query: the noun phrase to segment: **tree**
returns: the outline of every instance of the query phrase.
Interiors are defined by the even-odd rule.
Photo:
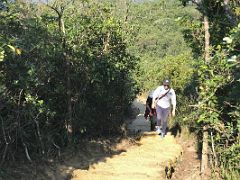
[[[67,87],[67,116],[65,121],[65,125],[67,130],[67,134],[69,142],[71,143],[73,139],[72,133],[75,133],[73,132],[72,107],[72,102],[71,83],[70,76],[71,64],[68,53],[66,45],[66,33],[64,19],[64,12],[67,7],[74,1],[70,0],[68,1],[64,1],[58,2],[60,1],[54,1],[52,5],[49,5],[49,3],[47,3],[47,6],[51,8],[57,14],[57,18],[60,36],[62,37],[62,48],[63,52],[62,53],[64,60],[64,61],[66,64],[66,72],[65,72],[67,79],[66,85]]]
[[[20,158],[23,154],[30,162],[40,153],[42,157],[59,155],[62,147],[67,145],[71,141],[75,143],[79,138],[90,136],[104,136],[111,132],[120,133],[123,115],[137,93],[136,85],[133,75],[138,59],[127,51],[127,45],[123,35],[121,22],[112,16],[111,8],[104,4],[89,4],[77,2],[78,6],[59,1],[54,4],[48,4],[51,8],[47,7],[46,4],[34,3],[11,2],[8,11],[0,11],[0,43],[0,68],[0,95],[1,107],[0,121],[1,125],[0,138],[0,150],[5,153],[1,161],[5,164],[9,160]],[[73,131],[68,131],[70,126]]]
[[[208,160],[207,155],[209,151],[208,150],[209,139],[210,139],[212,150],[213,156],[215,160],[215,166],[217,166],[218,161],[215,149],[213,134],[213,131],[218,131],[219,134],[224,133],[217,130],[220,126],[224,127],[226,122],[221,119],[226,117],[221,111],[218,106],[222,107],[218,99],[225,98],[217,93],[222,88],[231,82],[231,78],[235,74],[231,74],[230,70],[229,65],[226,60],[228,54],[225,54],[224,50],[221,49],[221,42],[223,37],[228,33],[230,28],[236,25],[237,16],[235,15],[230,7],[230,1],[219,1],[204,0],[200,1],[190,1],[195,4],[203,16],[204,25],[205,33],[205,50],[204,55],[205,62],[200,69],[199,74],[199,96],[198,100],[199,116],[199,121],[202,127],[203,140],[202,143],[202,155],[201,170],[203,174],[207,166]],[[220,32],[215,30],[221,27]],[[186,5],[187,0],[182,2]],[[209,137],[209,131],[211,135],[211,139]],[[222,124],[217,126],[216,123]],[[218,47],[217,49],[213,49],[214,47]],[[209,23],[212,28],[210,28]],[[221,18],[221,21],[218,20]]]

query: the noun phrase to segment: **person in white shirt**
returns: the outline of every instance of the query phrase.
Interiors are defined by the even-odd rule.
[[[165,137],[168,121],[168,115],[170,114],[171,106],[172,104],[172,110],[171,114],[174,118],[175,114],[176,106],[176,96],[175,91],[171,88],[170,87],[170,81],[169,79],[165,79],[163,82],[163,85],[159,86],[154,92],[153,95],[153,99],[152,108],[156,108],[157,116],[157,121],[156,132],[160,134],[161,132],[161,137]],[[162,127],[162,131],[160,130],[160,126]]]

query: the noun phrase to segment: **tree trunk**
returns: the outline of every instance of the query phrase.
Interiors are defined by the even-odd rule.
[[[60,34],[62,38],[62,45],[63,57],[66,67],[65,74],[67,78],[66,81],[67,90],[66,94],[67,98],[67,114],[65,120],[65,127],[67,131],[68,142],[72,143],[73,129],[72,111],[71,92],[71,85],[70,72],[71,64],[67,54],[66,43],[66,37],[65,26],[64,22],[63,15],[65,8],[71,1],[68,1],[65,6],[58,6],[54,3],[55,5],[52,6],[47,3],[46,5],[50,8],[55,11],[58,17],[58,26]]]
[[[205,174],[206,170],[208,167],[208,134],[207,127],[205,124],[203,127],[203,134],[202,145],[201,166],[201,175]]]
[[[126,10],[124,20],[126,23],[128,21],[129,9],[129,1],[127,0],[125,0],[125,12]]]
[[[71,93],[71,88],[70,71],[70,64],[69,60],[66,55],[65,60],[67,68],[66,68],[67,84],[67,111],[68,109],[67,115],[66,124],[68,136],[68,141],[71,143],[73,139],[73,127],[72,110]]]
[[[202,175],[206,173],[206,169],[208,168],[208,132],[208,128],[206,124],[204,124],[203,127],[203,133],[202,146],[201,169],[201,173]],[[205,12],[204,16],[204,20],[205,38],[205,53],[204,51],[205,58],[205,62],[208,63],[210,62],[210,39],[209,26],[209,22],[208,17]]]
[[[63,55],[64,61],[66,64],[66,69],[65,73],[67,78],[66,80],[67,92],[67,115],[65,121],[65,125],[67,132],[68,142],[70,142],[71,144],[73,137],[72,139],[73,133],[72,110],[71,93],[71,88],[70,71],[70,67],[71,65],[68,58],[66,50],[66,35],[64,22],[62,13],[59,17],[59,29],[61,33],[62,37],[62,43]]]
[[[204,15],[204,22],[205,38],[205,50],[204,54],[205,58],[205,62],[208,63],[210,60],[210,38],[209,27],[209,23],[208,16],[206,15]]]

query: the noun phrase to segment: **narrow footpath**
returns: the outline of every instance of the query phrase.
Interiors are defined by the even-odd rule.
[[[140,133],[140,139],[136,145],[130,147],[125,151],[121,153],[107,158],[103,161],[99,161],[91,165],[87,170],[79,169],[75,169],[72,173],[72,180],[139,180],[145,180],[166,179],[166,176],[171,177],[175,164],[180,160],[182,152],[182,148],[176,141],[173,136],[169,133],[163,139],[158,135],[154,132],[150,132],[150,123],[144,119],[143,115],[145,108],[144,103],[144,99],[142,100],[139,99],[134,102],[134,106],[139,109],[139,113],[134,121],[127,127],[130,132],[135,132]]]

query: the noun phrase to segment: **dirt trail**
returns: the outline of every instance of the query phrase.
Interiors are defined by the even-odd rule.
[[[44,161],[34,162],[30,164],[24,161],[11,165],[11,168],[5,170],[5,174],[3,179],[13,180],[17,179],[28,180],[36,179],[37,180],[66,180],[70,179],[75,180],[145,180],[166,179],[166,174],[170,176],[175,180],[191,180],[210,179],[207,177],[202,179],[199,175],[199,161],[196,149],[196,139],[191,136],[184,136],[184,133],[180,131],[176,134],[172,128],[172,135],[169,133],[163,140],[154,132],[149,132],[150,127],[150,123],[143,118],[145,98],[141,97],[134,102],[134,115],[132,120],[126,120],[128,129],[125,131],[125,125],[122,129],[126,132],[125,136],[113,136],[109,138],[105,138],[83,139],[77,144],[70,146],[61,152],[61,156],[56,159],[48,159]]]
[[[178,161],[182,153],[182,148],[176,141],[173,136],[168,133],[163,140],[161,137],[154,132],[148,132],[150,124],[144,119],[143,115],[144,109],[144,104],[141,102],[145,100],[139,99],[133,103],[139,109],[139,113],[135,120],[128,126],[129,130],[133,132],[141,132],[142,135],[139,141],[137,146],[132,146],[127,148],[125,152],[109,157],[108,157],[103,161],[99,161],[91,165],[88,170],[80,169],[75,169],[72,173],[72,180],[133,180],[138,179],[144,180],[165,179],[165,174],[171,174],[171,170],[170,166],[174,165],[176,161]]]

